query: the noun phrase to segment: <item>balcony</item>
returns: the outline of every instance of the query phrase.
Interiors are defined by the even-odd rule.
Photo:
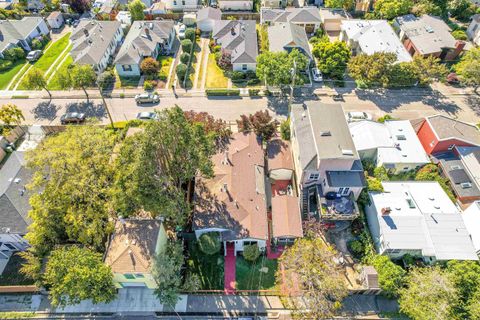
[[[319,193],[319,202],[320,216],[322,220],[353,220],[359,216],[359,209],[352,192],[346,196],[341,195],[334,193],[327,193],[324,197]]]

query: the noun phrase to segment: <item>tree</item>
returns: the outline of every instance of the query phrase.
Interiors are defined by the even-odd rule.
[[[44,72],[36,67],[32,67],[32,68],[25,76],[25,80],[24,80],[27,88],[30,89],[36,90],[45,89],[49,95],[50,101],[52,100],[52,96],[50,91],[48,90],[47,85],[47,81],[45,78]]]
[[[177,242],[169,241],[165,249],[156,256],[153,265],[152,274],[157,286],[154,291],[161,303],[173,308],[179,299],[179,293],[182,283],[181,270],[184,262],[183,249],[181,242]]]
[[[127,216],[141,209],[151,212],[155,216],[161,214],[170,224],[182,224],[188,217],[190,211],[186,202],[183,187],[187,185],[198,175],[209,177],[213,177],[213,165],[210,158],[215,152],[214,137],[206,133],[203,124],[189,122],[180,108],[176,106],[158,113],[158,121],[152,121],[145,124],[144,131],[124,140],[118,156],[114,165],[116,174],[115,179],[114,206],[117,212],[123,216]]]
[[[308,59],[301,53],[297,49],[293,49],[290,53],[284,52],[265,52],[257,56],[257,65],[256,74],[259,79],[266,82],[267,85],[280,86],[290,85],[292,82],[292,70],[294,70],[294,60],[296,65],[295,84],[303,84],[303,79],[300,75],[301,72],[305,70],[308,64]]]
[[[429,0],[423,0],[416,2],[412,8],[411,12],[417,16],[420,16],[425,14],[437,16],[442,16],[443,12],[442,8],[440,6]]]
[[[244,259],[251,262],[255,262],[259,257],[260,255],[260,251],[257,244],[253,244],[251,245],[246,245],[244,246],[243,255]]]
[[[354,5],[354,1],[352,0],[326,0],[325,3],[325,7],[332,8],[341,8],[346,10],[350,10],[352,9]]]
[[[347,64],[350,58],[350,50],[345,42],[337,41],[333,42],[325,41],[321,41],[316,44],[313,49],[313,55],[318,59],[317,64],[321,72],[330,77],[337,79],[343,79],[344,74],[347,67]]]
[[[419,85],[425,86],[431,83],[440,79],[444,79],[447,75],[448,71],[447,67],[443,64],[441,64],[439,59],[433,56],[423,57],[419,55],[415,55],[411,63],[415,72]]]
[[[242,115],[240,120],[237,120],[239,131],[247,133],[253,130],[257,136],[261,137],[263,141],[269,141],[273,136],[275,134],[278,123],[269,113],[266,109],[265,111],[257,111],[254,115],[250,114],[249,116]]]
[[[91,6],[91,1],[89,0],[65,0],[64,3],[68,4],[71,8],[74,11],[81,14],[89,10]]]
[[[184,112],[186,119],[192,124],[199,123],[203,125],[206,134],[213,136],[217,144],[225,139],[229,138],[231,136],[232,132],[224,120],[220,119],[216,119],[212,116],[206,112],[196,112],[192,110]]]
[[[149,77],[151,77],[156,76],[160,69],[160,65],[158,61],[151,57],[146,57],[141,63],[140,68],[143,74],[144,74]]]
[[[186,52],[183,52],[180,57],[180,61],[184,64],[188,64],[188,63],[190,60],[190,54]]]
[[[457,29],[451,33],[453,37],[457,40],[467,40],[468,38],[466,31],[465,31],[461,29]]]
[[[195,35],[196,37],[195,29],[193,28],[187,28],[185,32],[185,39],[190,39],[193,43],[195,40]]]
[[[109,218],[109,202],[112,184],[113,169],[110,163],[110,159],[115,141],[115,137],[111,132],[95,126],[68,127],[64,132],[47,137],[33,150],[26,154],[27,165],[34,172],[32,180],[28,187],[35,192],[29,200],[32,207],[29,215],[33,221],[26,237],[38,256],[44,256],[56,245],[66,243],[79,243],[98,250],[103,250],[107,234],[114,230]]]
[[[408,62],[400,62],[389,66],[388,71],[386,75],[386,80],[382,85],[386,87],[396,88],[409,87],[413,86],[417,84],[417,75],[416,70],[412,63]]]
[[[184,80],[186,75],[187,69],[187,65],[181,63],[176,66],[176,73],[179,79],[182,81]]]
[[[128,3],[128,11],[129,11],[131,15],[132,21],[144,20],[145,18],[144,10],[146,7],[144,3],[140,0],[134,0]]]
[[[4,125],[1,132],[2,135],[7,136],[9,133],[13,125],[20,125],[21,121],[25,119],[22,112],[16,105],[9,103],[7,103],[0,108],[0,120],[3,124]]]
[[[475,6],[468,0],[449,0],[447,6],[447,8],[452,17],[456,17],[457,19],[464,20],[468,20],[475,12]]]
[[[183,52],[185,52],[190,53],[192,49],[193,45],[193,42],[189,39],[185,39],[181,41],[181,45]]]
[[[372,265],[376,270],[378,274],[380,287],[385,295],[388,297],[393,298],[398,296],[399,290],[403,287],[406,271],[399,266],[393,263],[387,256],[381,255],[375,255],[367,259],[367,263]]]
[[[102,90],[104,90],[112,86],[114,86],[113,85],[115,81],[115,74],[111,71],[104,71],[99,75],[97,79],[97,83]]]
[[[464,84],[473,86],[476,94],[479,94],[478,89],[480,86],[480,47],[469,49],[463,56],[462,56],[459,63],[454,67],[460,78]]]
[[[458,298],[458,293],[453,281],[449,273],[437,266],[438,267],[413,268],[406,278],[407,287],[400,290],[400,296],[399,300],[400,310],[413,320],[446,320],[452,318],[452,307],[456,302]]]
[[[393,53],[387,53],[379,52],[371,55],[361,54],[351,58],[348,64],[348,68],[350,76],[359,82],[367,86],[376,85],[382,85],[388,82],[388,77],[390,68],[396,60],[396,55]]]
[[[71,84],[74,89],[82,89],[86,95],[87,99],[87,104],[89,101],[89,96],[85,88],[94,86],[97,78],[96,74],[91,65],[75,65],[71,70]]]
[[[289,141],[290,139],[291,134],[290,129],[290,120],[288,117],[288,119],[282,122],[280,126],[280,131],[282,139],[285,140]]]
[[[374,11],[376,16],[380,18],[390,20],[402,15],[408,14],[411,10],[414,4],[412,0],[377,0],[374,5]]]
[[[473,296],[470,300],[470,304],[467,306],[468,314],[470,320],[480,320],[480,303],[478,303],[480,300],[480,288],[477,288],[477,289]]]
[[[340,265],[336,263],[337,252],[329,245],[320,238],[314,238],[312,239],[304,238],[295,240],[294,245],[288,248],[279,259],[279,264],[283,265],[283,268],[278,270],[276,276],[277,283],[283,295],[290,296],[296,310],[300,310],[304,319],[320,319],[332,317],[341,306],[341,301],[349,294],[344,281]]]
[[[480,300],[476,299],[480,286],[480,264],[476,261],[460,261],[452,260],[447,263],[447,271],[450,275],[453,282],[458,291],[459,300],[455,307],[455,314],[460,316],[461,319],[468,319],[475,318],[475,316],[469,318],[470,310],[475,303],[479,305]],[[477,314],[477,320],[480,315],[480,314]]]
[[[383,192],[384,190],[383,186],[380,180],[377,178],[369,176],[366,177],[367,186],[367,190],[370,191]]]
[[[198,242],[200,250],[204,253],[208,255],[213,255],[219,252],[221,247],[220,237],[218,232],[209,232],[201,235]]]
[[[77,246],[68,246],[54,250],[50,255],[47,262],[44,276],[44,284],[49,287],[49,295],[52,305],[62,307],[71,304],[77,304],[84,300],[91,299],[93,303],[109,302],[114,299],[116,292],[113,282],[113,275],[110,267],[104,264],[102,260],[102,255],[86,248],[82,248]]]

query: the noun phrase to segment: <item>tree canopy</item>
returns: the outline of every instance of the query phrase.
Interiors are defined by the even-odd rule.
[[[134,0],[128,3],[128,11],[129,11],[131,15],[132,21],[143,20],[144,20],[145,17],[144,10],[146,7],[144,3],[140,0]]]
[[[330,77],[337,79],[343,79],[344,74],[347,67],[347,64],[350,58],[350,50],[345,42],[341,41],[329,42],[328,38],[325,40],[319,41],[314,47],[312,51],[314,56],[317,58],[317,65],[321,72]]]
[[[93,303],[109,302],[114,299],[116,292],[113,282],[113,275],[110,267],[104,264],[102,259],[102,255],[89,249],[75,246],[68,246],[59,248],[52,251],[48,259],[44,275],[44,283],[49,289],[49,295],[52,305],[57,306],[64,306],[68,304],[77,304],[86,299],[92,299]]]
[[[271,116],[267,110],[263,111],[258,111],[254,114],[246,115],[241,115],[241,119],[236,121],[240,132],[244,132],[247,133],[253,131],[257,136],[261,137],[263,141],[269,141],[274,135],[276,131],[278,125],[278,121]]]
[[[25,119],[23,114],[21,110],[15,105],[11,103],[3,104],[0,110],[0,120],[3,124],[0,131],[1,135],[7,136],[11,129],[13,125],[20,125],[21,121]]]
[[[294,245],[288,248],[279,259],[279,264],[283,265],[283,270],[277,271],[276,277],[278,286],[284,295],[289,295],[293,304],[295,309],[299,310],[304,318],[313,319],[320,319],[332,317],[336,311],[341,307],[341,301],[348,295],[348,291],[342,275],[341,266],[336,263],[334,258],[338,253],[320,238],[303,238],[295,241]]]
[[[77,89],[82,89],[87,97],[87,103],[89,100],[89,96],[86,90],[88,87],[92,87],[96,85],[97,76],[91,65],[72,65],[69,69],[64,71],[65,72],[60,73],[58,82],[62,89],[67,90],[72,88]]]
[[[53,97],[47,87],[47,81],[46,79],[43,71],[35,67],[31,67],[33,68],[25,75],[25,80],[24,80],[27,88],[30,89],[36,90],[45,89],[49,95],[50,99]]]
[[[326,0],[325,3],[325,7],[330,8],[341,8],[346,10],[350,10],[353,8],[354,4],[354,0]]]
[[[266,81],[267,85],[278,86],[290,85],[292,82],[292,71],[294,68],[294,60],[296,65],[296,70],[295,83],[299,85],[304,83],[304,79],[300,76],[300,72],[304,71],[308,64],[308,58],[301,53],[297,49],[293,49],[290,53],[284,52],[265,52],[257,56],[257,66],[256,73],[258,78],[263,81]]]
[[[480,48],[477,47],[467,51],[461,58],[459,63],[455,64],[455,69],[459,76],[461,80],[464,84],[473,86],[478,95],[478,89],[480,86]]]
[[[380,287],[385,295],[392,298],[397,296],[400,290],[403,286],[406,271],[399,266],[393,263],[387,256],[381,255],[374,255],[367,259],[367,263],[372,265],[376,270],[378,274]]]
[[[411,10],[414,4],[413,0],[377,0],[374,5],[374,11],[375,15],[379,18],[390,20],[403,15],[408,14]]]

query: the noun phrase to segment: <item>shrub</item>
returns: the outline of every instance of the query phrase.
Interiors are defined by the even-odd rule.
[[[240,92],[240,90],[238,89],[206,89],[205,91],[208,97],[209,96],[239,96]]]
[[[374,170],[374,177],[380,181],[389,181],[390,179],[388,175],[387,170],[382,166],[378,167],[377,166]]]
[[[260,251],[257,244],[253,244],[251,245],[246,245],[244,246],[243,255],[244,259],[248,261],[253,262],[257,260],[260,255]]]
[[[243,72],[239,71],[233,71],[231,75],[232,82],[233,81],[239,81],[244,80],[246,76]]]
[[[215,47],[214,45],[212,52],[215,53],[220,52],[221,48],[221,47],[220,45],[216,45]]]
[[[183,52],[185,52],[190,53],[192,49],[193,45],[192,41],[189,39],[185,39],[181,41],[181,44]]]
[[[178,77],[179,77],[181,81],[183,81],[186,75],[187,70],[187,66],[186,65],[181,63],[182,64],[178,64],[176,68],[176,73]]]
[[[165,71],[160,71],[158,74],[158,79],[162,81],[167,81],[168,77],[168,73]]]
[[[353,255],[357,258],[363,257],[362,256],[364,252],[364,248],[363,243],[359,240],[353,240],[348,243],[348,245],[349,249]]]
[[[185,39],[190,39],[193,43],[195,40],[195,29],[191,28],[187,28],[185,32]]]
[[[124,93],[120,93],[119,96],[119,97],[123,99],[124,97],[125,99],[125,94]]]
[[[246,78],[249,79],[257,79],[257,76],[255,71],[251,70],[247,70],[245,73]]]
[[[394,120],[395,118],[388,114],[387,114],[382,117],[378,118],[378,120],[376,120],[380,123],[383,123],[388,120]]]
[[[14,47],[9,49],[8,49],[3,52],[4,58],[5,59],[13,62],[18,60],[21,59],[25,58],[26,54],[25,54],[24,50],[19,47]]]
[[[288,120],[282,122],[280,126],[280,131],[282,139],[287,140],[287,141],[290,140],[291,133],[290,128],[290,119],[286,119]]]
[[[222,56],[221,52],[219,50],[217,53],[216,51],[214,55],[215,57],[215,58],[217,65],[219,61]]]
[[[113,72],[111,71],[105,71],[99,75],[97,81],[101,89],[105,89],[112,85],[113,84],[115,80],[115,76]]]
[[[247,81],[247,85],[256,85],[260,83],[260,79],[256,78],[257,79],[251,79]]]
[[[258,96],[260,91],[259,89],[249,89],[248,92],[249,92],[249,96]]]
[[[160,69],[160,63],[156,60],[150,57],[144,58],[140,65],[140,68],[143,74],[150,76],[155,76],[158,72]]]
[[[376,270],[378,274],[380,286],[384,293],[387,297],[392,298],[398,296],[398,292],[403,286],[404,282],[404,278],[406,274],[405,270],[400,267],[392,262],[387,256],[381,255],[374,255],[369,258],[367,262],[373,266]]]
[[[40,41],[37,39],[33,39],[32,42],[32,49],[37,50],[41,49],[42,48],[42,44],[41,41]]]
[[[184,64],[188,64],[190,60],[190,54],[186,52],[183,52],[180,57],[180,61]]]
[[[156,83],[154,81],[146,80],[144,83],[143,87],[145,91],[151,91],[156,87]]]
[[[202,252],[208,255],[213,255],[219,252],[221,246],[220,237],[218,232],[209,232],[201,235],[199,239],[199,247]]]
[[[465,31],[460,29],[459,29],[452,32],[452,36],[457,40],[467,40],[467,35]]]
[[[13,64],[12,61],[6,60],[4,60],[0,59],[0,71],[3,71],[7,70],[11,68]]]

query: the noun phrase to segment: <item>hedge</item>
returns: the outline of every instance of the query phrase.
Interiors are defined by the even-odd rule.
[[[239,96],[240,94],[240,90],[238,89],[206,89],[205,91],[208,97],[209,96]]]

